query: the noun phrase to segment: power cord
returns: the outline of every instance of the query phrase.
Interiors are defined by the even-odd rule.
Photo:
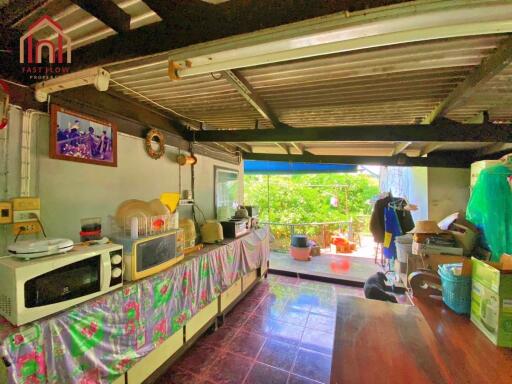
[[[15,237],[14,242],[15,243],[16,243],[18,238],[22,233],[25,229],[25,227],[21,226],[20,225],[18,232]]]
[[[204,214],[200,207],[194,202],[193,207],[193,209],[196,208],[198,209],[202,216],[204,223],[206,223],[205,215]],[[195,211],[194,213],[194,219],[195,217]]]
[[[47,238],[47,236],[43,225],[41,221],[37,215],[35,215],[36,217],[36,219],[42,231],[44,237]]]

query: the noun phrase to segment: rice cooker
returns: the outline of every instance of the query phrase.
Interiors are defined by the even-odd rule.
[[[200,230],[203,243],[209,243],[211,244],[221,242],[224,238],[222,225],[218,221],[214,220],[207,220],[205,224],[202,225]]]

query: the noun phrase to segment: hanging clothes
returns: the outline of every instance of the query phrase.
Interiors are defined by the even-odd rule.
[[[481,238],[482,246],[490,250],[492,254],[491,261],[499,261],[500,256],[504,253],[512,253],[512,169],[505,165],[498,165],[482,170],[475,185],[468,204],[466,214],[467,219],[480,229],[482,234]]]
[[[405,209],[407,202],[404,198],[396,198],[389,195],[379,200],[375,203],[370,220],[370,230],[376,243],[383,243],[385,234],[385,208],[389,207],[394,210],[398,219],[401,231],[405,234],[414,228],[414,222],[410,211]]]
[[[384,241],[385,228],[384,223],[384,211],[385,209],[391,201],[391,196],[389,195],[376,201],[373,208],[372,214],[370,220],[370,230],[373,236],[375,243],[382,244]]]
[[[397,214],[395,209],[389,207],[385,207],[384,212],[385,232],[383,244],[383,252],[384,256],[388,259],[396,259],[396,251],[395,238],[403,234],[398,218]]]
[[[410,231],[414,228],[414,223],[411,212],[405,208],[408,204],[406,200],[401,198],[393,198],[389,204],[389,207],[394,209],[397,215],[398,220],[400,225],[400,227],[403,233],[406,233]]]

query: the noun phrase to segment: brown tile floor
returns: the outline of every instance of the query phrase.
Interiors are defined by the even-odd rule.
[[[314,384],[329,382],[336,306],[336,294],[343,294],[364,297],[362,289],[274,275],[269,275],[268,279],[260,283],[227,315],[225,323],[215,332],[200,338],[197,343],[158,380],[158,384]]]

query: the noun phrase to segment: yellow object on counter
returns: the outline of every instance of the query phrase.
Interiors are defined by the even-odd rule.
[[[175,212],[180,199],[180,193],[178,192],[165,192],[160,195],[160,201],[169,209],[171,213]]]

